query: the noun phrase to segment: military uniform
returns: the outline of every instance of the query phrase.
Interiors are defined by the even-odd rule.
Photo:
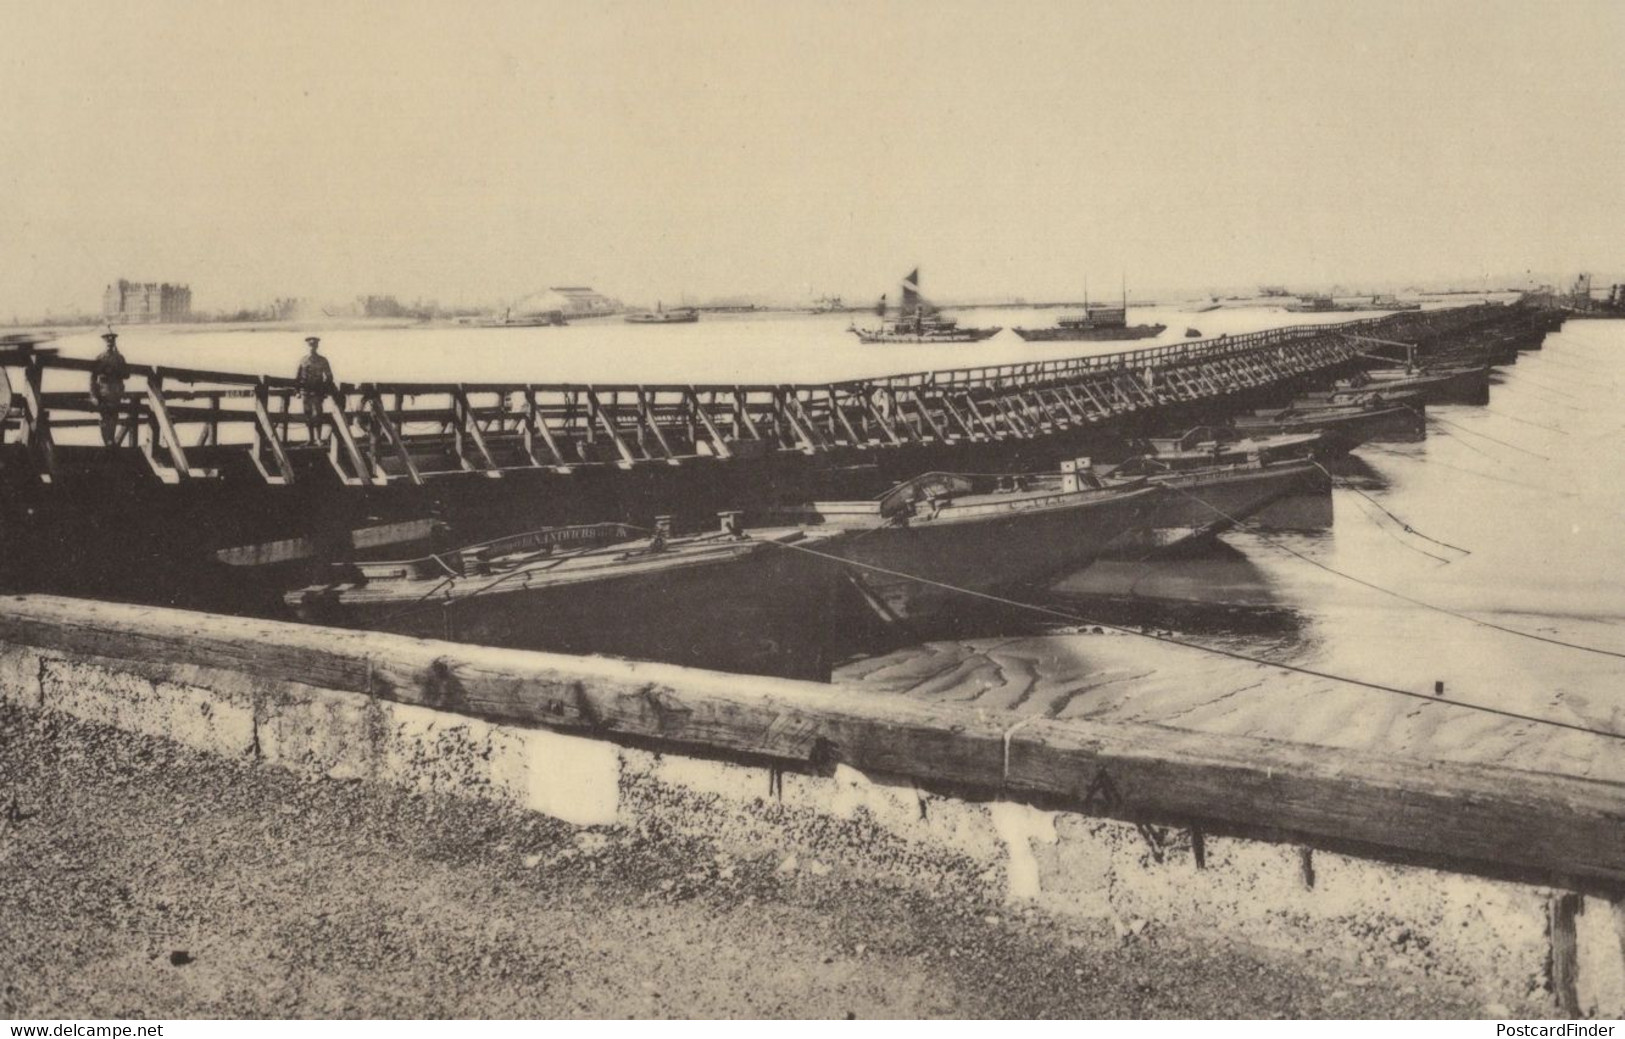
[[[312,443],[317,440],[321,419],[323,401],[335,385],[332,369],[327,359],[319,354],[311,353],[300,360],[295,378],[301,392],[307,427]],[[307,339],[308,345],[317,346],[320,341],[314,338]]]
[[[104,352],[95,359],[90,378],[90,396],[100,414],[101,435],[106,446],[114,446],[117,440],[117,422],[125,391],[125,381],[129,375],[128,363],[116,347],[116,335],[110,333],[103,336],[106,346]]]

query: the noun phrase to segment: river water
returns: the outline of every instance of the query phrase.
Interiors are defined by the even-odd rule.
[[[1129,720],[1625,779],[1621,741],[1468,711],[1455,704],[1476,703],[1592,728],[1625,732],[1625,438],[1625,322],[1573,322],[1495,376],[1489,407],[1430,406],[1428,439],[1418,444],[1364,445],[1339,473],[1331,529],[1314,533],[1232,531],[1202,559],[1098,566],[1060,581],[1035,603],[1078,619],[1000,612],[986,628],[853,661],[836,678],[861,689],[1055,716]],[[451,325],[391,326],[374,323],[126,329],[121,344],[131,361],[246,372],[293,373],[306,334],[320,334],[340,380],[683,382],[806,382],[1077,355],[1078,343],[1029,347],[1008,331],[983,344],[865,347],[844,330],[868,315],[708,315],[695,325],[631,326],[614,319],[579,322],[567,328],[486,329]],[[1169,325],[1160,338],[1133,344],[1095,344],[1094,353],[1179,341],[1188,326],[1211,336],[1352,315],[1300,315],[1250,305],[1196,314],[1189,305],[1134,308],[1130,321]],[[1189,643],[1424,694],[1428,702],[1091,627],[1092,619],[1145,627]],[[1065,311],[993,309],[962,312],[964,324],[1045,325]],[[64,353],[90,357],[99,345],[91,330],[59,338]],[[1594,652],[1494,630],[1479,621],[1607,652]]]

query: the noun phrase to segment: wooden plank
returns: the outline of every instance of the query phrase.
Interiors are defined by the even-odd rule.
[[[346,484],[387,483],[387,478],[376,476],[361,453],[351,433],[348,416],[330,393],[323,393],[321,404],[323,413],[327,416],[333,435],[329,442],[329,459],[334,469]],[[341,456],[349,461],[354,475],[346,473],[340,461]]]
[[[1550,985],[1559,1013],[1566,1018],[1578,1018],[1582,1013],[1578,993],[1579,959],[1576,917],[1580,911],[1582,899],[1579,895],[1569,892],[1557,892],[1548,896],[1548,935],[1550,946]]]
[[[733,451],[712,418],[693,387],[687,387],[682,391],[690,409],[704,429],[716,457],[724,459],[733,457]]]
[[[490,451],[465,389],[460,386],[452,394],[455,429],[455,447],[459,459],[465,469],[480,472],[492,477],[498,477],[502,475]],[[465,438],[473,445],[477,458],[471,461],[467,456],[463,447]]]
[[[30,358],[21,387],[23,409],[22,420],[27,443],[35,465],[36,474],[42,483],[53,483],[56,477],[55,451],[49,414],[42,402],[42,371],[39,357]]]
[[[163,397],[162,379],[154,374],[146,378],[147,401],[149,409],[163,438],[172,466],[178,479],[186,479],[193,475]]]
[[[194,665],[245,674],[260,682],[291,681],[512,722],[826,768],[838,763],[985,796],[1100,810],[1131,821],[1200,823],[1209,834],[1226,832],[1450,865],[1489,875],[1549,878],[1562,886],[1625,890],[1625,784],[1478,764],[1455,763],[1127,723],[1030,718],[900,697],[863,696],[817,684],[617,661],[465,646],[390,635],[45,596],[12,597],[0,617],[0,641],[161,669]],[[1096,795],[1104,783],[1113,791],[1107,806]]]
[[[621,457],[623,465],[631,466],[638,460],[606,412],[594,388],[588,386],[585,390],[589,408],[589,426],[595,419],[608,434]]]
[[[895,430],[875,405],[872,396],[872,390],[865,388],[858,391],[856,395],[866,413],[870,418],[886,436],[889,442],[894,446],[900,445],[902,441]]]
[[[537,404],[535,387],[527,384],[524,388],[526,426],[525,431],[525,443],[527,452],[534,461],[540,464],[534,450],[534,438],[540,437],[558,466],[567,465],[564,455]]]
[[[922,421],[931,430],[934,437],[938,442],[946,443],[950,440],[950,436],[944,426],[937,421],[926,401],[917,393],[911,393],[909,398]]]
[[[257,386],[253,398],[255,421],[255,430],[252,456],[257,469],[269,484],[292,485],[295,481],[294,472],[282,443],[276,434],[267,406],[267,388],[263,385]],[[274,476],[265,468],[261,459],[262,453],[268,447],[277,471]]]
[[[641,388],[636,391],[637,411],[640,422],[654,438],[665,459],[675,462],[676,456],[659,425],[655,416],[652,402],[654,394]]]
[[[420,486],[424,484],[424,479],[413,460],[399,431],[389,414],[380,395],[375,391],[371,391],[366,394],[366,403],[371,411],[375,426],[384,437],[412,483]]]
[[[954,403],[950,393],[942,393],[939,399],[944,412],[956,423],[968,438],[977,441],[983,441],[987,435],[974,428]]]

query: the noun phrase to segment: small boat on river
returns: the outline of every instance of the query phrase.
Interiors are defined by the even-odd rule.
[[[698,310],[692,307],[681,307],[666,311],[658,301],[655,311],[636,312],[625,315],[624,322],[634,324],[651,324],[656,325],[694,323],[699,319]]]
[[[1064,341],[1102,341],[1133,340],[1155,337],[1166,330],[1166,324],[1128,326],[1126,290],[1122,305],[1106,305],[1092,306],[1085,301],[1083,315],[1059,317],[1055,326],[1035,329],[1017,328],[1012,329],[1024,340],[1031,342]],[[1187,335],[1193,330],[1187,329]]]
[[[878,344],[972,343],[986,340],[1001,331],[1001,327],[968,328],[959,326],[957,320],[943,316],[941,309],[923,297],[919,289],[919,271],[916,267],[901,284],[902,299],[895,318],[888,320],[888,307],[886,297],[882,295],[875,312],[882,320],[880,328],[849,328],[864,344]]]

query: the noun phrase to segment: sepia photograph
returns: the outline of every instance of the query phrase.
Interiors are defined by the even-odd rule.
[[[1611,1035],[1625,1008],[1625,12],[1621,0],[1018,0],[480,0],[0,1],[0,1017],[10,1036],[196,1037],[298,1019],[331,1035],[451,1020],[517,1036],[544,1020],[602,1034],[602,1022],[1083,1020],[1185,1035],[1212,1022],[1388,1022],[1408,1035]]]

